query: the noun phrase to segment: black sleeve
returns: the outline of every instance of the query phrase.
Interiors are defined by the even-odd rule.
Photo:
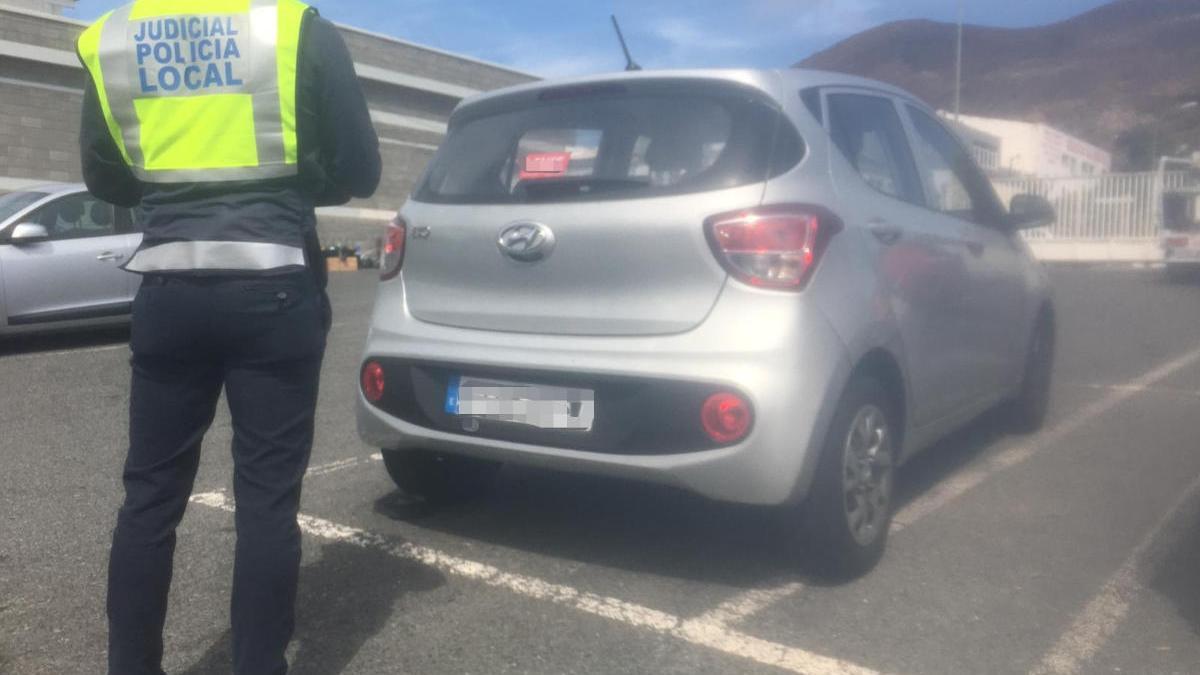
[[[372,124],[366,100],[358,81],[352,58],[338,30],[331,22],[315,15],[310,17],[305,28],[301,53],[301,77],[311,73],[311,91],[318,142],[326,179],[323,194],[318,195],[317,205],[333,205],[345,203],[352,197],[365,198],[373,195],[380,181],[381,167],[378,138]]]
[[[85,84],[80,136],[80,146],[83,178],[91,194],[104,201],[122,207],[136,207],[142,200],[142,186],[125,162],[115,141],[108,130],[93,81],[89,75]]]

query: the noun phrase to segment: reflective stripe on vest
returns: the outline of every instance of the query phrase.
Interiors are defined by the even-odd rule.
[[[153,183],[182,183],[260,180],[298,174],[296,126],[296,72],[301,25],[308,6],[297,0],[137,0],[102,17],[85,31],[78,42],[79,55],[94,80],[107,126],[128,165],[141,181]]]
[[[175,271],[214,270],[265,271],[291,266],[305,266],[304,249],[275,243],[211,241],[179,241],[156,245],[138,250],[124,268],[130,272],[145,273]]]

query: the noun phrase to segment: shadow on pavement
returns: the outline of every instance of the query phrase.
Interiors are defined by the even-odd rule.
[[[656,485],[519,467],[506,467],[492,491],[473,503],[435,509],[395,491],[375,501],[376,514],[451,535],[583,563],[736,587],[755,587],[795,577],[811,585],[828,585],[840,582],[804,572],[803,552],[788,544],[792,528],[797,527],[795,511],[713,502],[683,491]],[[899,507],[918,497],[1006,436],[999,414],[987,416],[945,440],[907,465],[900,475]]]
[[[1200,636],[1200,537],[1200,503],[1193,503],[1161,537],[1162,548],[1155,552],[1157,561],[1148,586],[1174,606],[1180,618],[1184,620],[1196,636]]]
[[[117,345],[128,342],[130,338],[129,326],[116,326],[118,327],[103,328],[57,333],[5,336],[0,338],[0,360],[5,356],[90,348]]]
[[[394,557],[382,551],[364,548],[343,542],[333,542],[322,547],[319,560],[301,569],[294,645],[299,645],[288,671],[296,675],[328,675],[342,672],[353,659],[363,645],[383,628],[393,612],[393,606],[403,595],[431,590],[444,585],[445,579],[440,573],[426,566]],[[183,675],[213,675],[230,673],[232,665],[230,635],[228,631]]]
[[[945,438],[904,465],[900,472],[896,505],[897,511],[937,486],[941,482],[973,461],[995,444],[1006,439],[1020,439],[1012,434],[1002,411],[998,409],[987,413],[969,425]]]
[[[1188,266],[1164,271],[1160,278],[1166,285],[1175,285],[1183,287],[1189,286],[1200,287],[1200,266]]]
[[[669,487],[520,467],[505,467],[492,491],[477,502],[437,509],[410,502],[397,491],[375,501],[375,512],[392,519],[411,522],[428,529],[557,558],[625,569],[745,586],[788,571],[787,561],[773,541],[780,537],[769,509],[716,503]]]

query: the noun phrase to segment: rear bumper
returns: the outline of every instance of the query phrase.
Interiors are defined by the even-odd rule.
[[[382,410],[358,395],[358,427],[364,441],[384,449],[421,448],[581,473],[593,473],[675,485],[712,498],[743,503],[778,504],[806,493],[823,435],[850,369],[845,348],[820,311],[800,297],[729,285],[703,325],[683,334],[647,337],[546,336],[457,329],[423,323],[410,315],[404,302],[403,281],[381,284],[365,357],[444,366],[443,372],[482,370],[491,375],[512,373],[517,380],[531,372],[558,375],[578,384],[611,381],[647,383],[652,389],[665,383],[682,387],[735,389],[749,399],[755,415],[753,430],[741,443],[721,448],[697,439],[666,446],[642,443],[642,447],[616,448],[584,443],[574,446],[559,439],[536,442],[484,437],[424,418]]]

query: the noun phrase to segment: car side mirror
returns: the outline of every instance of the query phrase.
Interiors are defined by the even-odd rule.
[[[1039,228],[1053,224],[1057,219],[1057,215],[1053,206],[1046,198],[1031,194],[1020,194],[1013,197],[1011,203],[1009,221],[1014,228],[1019,230]]]
[[[9,239],[14,245],[19,245],[35,243],[48,240],[50,237],[46,228],[40,224],[28,223],[20,223],[14,227]]]

